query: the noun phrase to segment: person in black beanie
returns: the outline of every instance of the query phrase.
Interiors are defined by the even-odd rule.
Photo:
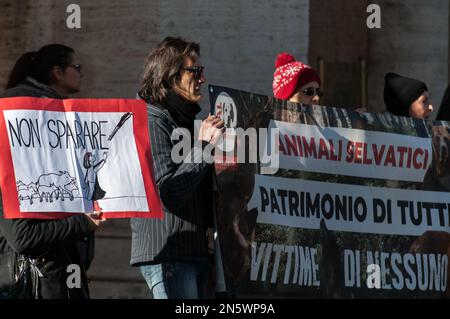
[[[429,103],[429,94],[426,84],[418,80],[406,77],[390,72],[385,75],[384,100],[387,110],[394,115],[401,116],[411,117],[419,119],[428,119],[434,107]]]

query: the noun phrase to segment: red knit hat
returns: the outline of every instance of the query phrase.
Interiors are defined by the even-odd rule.
[[[274,73],[273,84],[273,92],[275,96],[280,99],[287,100],[295,93],[296,89],[310,82],[315,81],[320,84],[320,77],[314,69],[307,65],[295,60],[293,56],[285,52],[278,55],[275,64],[276,69]]]

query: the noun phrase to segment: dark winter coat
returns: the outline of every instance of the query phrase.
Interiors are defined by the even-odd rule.
[[[83,215],[57,220],[17,219],[3,219],[3,210],[1,210],[0,223],[0,293],[7,296],[9,287],[12,282],[14,273],[14,267],[18,254],[22,254],[32,258],[36,258],[37,265],[44,276],[39,282],[39,298],[48,299],[88,298],[89,294],[85,270],[93,259],[94,235],[89,229],[89,220]],[[59,99],[65,98],[48,86],[28,77],[25,81],[1,94],[0,98],[25,96],[32,97],[43,97]],[[72,264],[80,265],[81,288],[67,288],[67,279],[73,272],[67,272],[67,267]],[[79,248],[81,248],[83,254],[81,259]]]
[[[150,264],[168,262],[205,262],[208,258],[208,251],[207,230],[212,224],[213,209],[212,204],[212,165],[203,160],[178,164],[173,162],[171,158],[171,151],[176,142],[171,139],[172,132],[180,126],[192,131],[195,116],[189,121],[189,115],[177,113],[176,108],[184,110],[191,108],[195,111],[198,105],[172,105],[165,106],[147,104],[149,130],[155,180],[164,210],[164,216],[163,220],[137,218],[131,219],[132,237],[131,265],[136,266],[144,264]],[[168,103],[183,103],[173,96]],[[202,156],[200,151],[195,155],[197,157]],[[204,149],[206,144],[201,144]]]

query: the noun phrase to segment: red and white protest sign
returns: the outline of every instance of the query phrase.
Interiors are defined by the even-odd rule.
[[[139,217],[162,218],[163,214],[153,177],[146,108],[144,101],[132,99],[71,99],[61,100],[38,98],[17,97],[0,99],[0,150],[2,157],[0,164],[0,184],[2,192],[3,214],[4,218],[42,218],[46,219],[61,218],[78,213],[92,212],[97,205],[102,209],[105,218],[118,218]]]

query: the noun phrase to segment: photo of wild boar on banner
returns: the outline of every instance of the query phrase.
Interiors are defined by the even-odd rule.
[[[161,205],[153,179],[145,102],[135,100],[117,99],[75,99],[57,100],[42,98],[24,98],[0,98],[0,134],[2,159],[0,163],[0,180],[2,192],[3,214],[4,218],[61,218],[76,213],[87,213],[100,208],[106,218],[147,217],[156,218],[162,217]]]
[[[355,112],[341,108],[302,105],[217,86],[210,86],[209,90],[212,112],[221,116],[227,127],[224,154],[216,155],[216,177],[217,186],[215,210],[222,268],[227,291],[237,297],[328,298],[449,298],[450,212],[450,123],[399,117],[386,113],[375,114]],[[257,154],[257,161],[250,161],[253,154]],[[240,150],[244,157],[236,155]]]

